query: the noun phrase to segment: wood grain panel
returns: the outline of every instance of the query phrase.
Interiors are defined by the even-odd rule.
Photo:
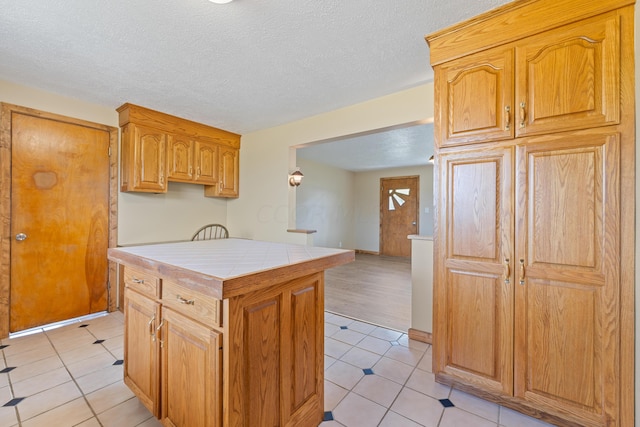
[[[213,184],[217,183],[219,174],[218,167],[218,146],[212,144],[199,141],[195,141],[194,149],[195,167],[196,168],[194,180],[195,182],[205,184]]]
[[[519,136],[618,123],[620,118],[620,76],[616,71],[620,65],[620,50],[619,17],[615,12],[536,36],[531,40],[524,40],[516,46],[516,104],[524,103],[519,114],[521,123],[515,129]]]
[[[324,338],[316,334],[318,318],[323,313],[318,313],[317,292],[317,286],[310,286],[291,293],[291,351],[292,355],[291,366],[292,370],[291,405],[292,413],[305,403],[309,397],[317,394],[317,388],[318,380],[316,367],[318,362],[317,357],[322,357],[316,353],[317,341]]]
[[[533,392],[555,398],[559,398],[587,408],[600,408],[601,402],[602,377],[595,374],[602,369],[598,351],[600,331],[598,325],[596,301],[597,293],[594,288],[579,289],[566,284],[555,282],[548,285],[542,281],[528,280],[528,301],[531,306],[528,322],[528,352],[529,382],[527,388]]]
[[[218,333],[171,310],[163,308],[159,339],[162,347],[162,423],[169,426],[212,427],[220,426],[220,338]]]
[[[487,158],[479,161],[467,162],[457,162],[450,165],[451,185],[449,189],[451,220],[449,226],[451,230],[451,257],[470,257],[488,260],[495,260],[498,255],[497,251],[499,243],[498,231],[496,227],[498,220],[497,216],[500,211],[500,202],[497,185],[499,181],[500,159]]]
[[[530,153],[528,162],[530,170],[529,205],[529,212],[531,216],[528,233],[531,264],[539,263],[568,265],[593,269],[601,262],[602,254],[601,240],[596,237],[602,235],[602,201],[603,177],[601,167],[602,157],[598,149],[589,147],[585,149],[542,151]],[[555,238],[559,236],[571,236],[571,238]]]
[[[124,353],[125,357],[124,372],[124,381],[136,394],[145,407],[154,415],[159,416],[159,363],[158,344],[155,338],[155,328],[159,322],[160,316],[160,307],[156,302],[129,289],[125,289],[124,301],[125,305],[125,320]]]
[[[200,123],[192,121],[129,103],[125,103],[117,109],[119,116],[119,125],[123,127],[132,122],[138,124],[161,130],[167,133],[184,135],[189,138],[228,146],[236,148],[240,148],[240,135],[227,131]]]
[[[440,147],[468,144],[481,139],[491,139],[495,140],[512,138],[514,134],[513,117],[514,107],[512,103],[513,93],[513,48],[500,48],[495,50],[484,52],[454,61],[436,69],[441,93],[445,94],[441,99],[445,102],[439,106],[442,110],[439,115],[447,122],[442,128],[442,136],[438,139]]]
[[[523,280],[516,290],[516,314],[515,395],[535,404],[559,411],[569,411],[585,425],[604,425],[616,410],[617,400],[607,398],[616,394],[616,383],[610,380],[618,375],[618,342],[620,335],[618,317],[620,301],[620,136],[617,132],[605,128],[579,132],[553,135],[528,140],[518,148],[518,166],[517,185],[519,196],[517,211],[522,219],[522,227],[518,228],[518,258],[524,261],[518,274]]]
[[[440,198],[439,209],[446,214],[447,219],[439,230],[438,240],[446,243],[445,258],[435,271],[434,290],[436,304],[434,308],[434,336],[439,338],[434,341],[434,370],[497,393],[511,393],[513,389],[513,275],[515,263],[513,250],[514,226],[512,187],[512,148],[466,150],[456,153],[443,153],[439,158]]]
[[[105,131],[68,122],[25,114],[14,113],[12,117],[11,184],[11,236],[25,234],[26,240],[11,239],[11,320],[10,328],[12,332],[106,310],[108,306],[108,266],[106,256],[109,240],[110,185],[109,134]]]
[[[147,190],[166,191],[165,169],[165,155],[167,135],[154,129],[135,126],[134,147],[134,187],[141,190],[145,189]]]
[[[449,300],[456,303],[451,305],[448,322],[450,342],[448,352],[452,366],[477,373],[490,378],[495,379],[497,375],[497,368],[496,364],[499,360],[500,332],[500,323],[498,317],[499,296],[495,294],[499,281],[494,277],[484,277],[479,275],[459,274],[452,272],[449,282],[450,296]]]
[[[252,426],[275,426],[280,424],[280,351],[280,312],[281,304],[279,296],[272,299],[244,309],[244,363],[245,369],[244,384],[245,396],[244,394],[245,416]]]
[[[193,153],[193,141],[180,135],[169,135],[167,142],[167,162],[168,170],[167,177],[172,180],[186,182],[191,182],[193,179],[193,168],[194,162]]]

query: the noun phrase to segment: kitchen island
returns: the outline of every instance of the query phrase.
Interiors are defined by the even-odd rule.
[[[317,426],[323,419],[324,345],[324,270],[353,261],[354,251],[239,239],[216,240],[162,244],[109,249],[109,259],[123,265],[125,327],[124,380],[147,408],[166,425],[182,427],[213,426]]]

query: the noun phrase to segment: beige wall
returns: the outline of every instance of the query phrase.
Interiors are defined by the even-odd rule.
[[[188,239],[199,226],[212,222],[226,223],[226,209],[227,203],[225,199],[204,198],[202,186],[174,183],[170,183],[168,194],[118,193],[118,223],[118,244],[129,244]],[[4,102],[116,127],[118,126],[118,115],[114,108],[105,107],[0,80],[0,102]]]
[[[296,228],[317,230],[313,236],[313,242],[315,246],[352,249],[358,249],[354,245],[354,208],[358,203],[353,187],[355,174],[349,171],[304,159],[298,159],[297,163],[304,175],[303,182],[296,190]]]
[[[429,83],[414,88],[345,108],[284,125],[243,135],[240,153],[240,199],[229,201],[227,221],[230,227],[241,237],[284,242],[293,242],[297,238],[291,233],[287,233],[287,228],[295,228],[295,210],[296,190],[288,185],[288,173],[294,170],[296,163],[295,154],[291,155],[292,146],[318,141],[427,120],[433,118],[433,84]]]
[[[297,164],[305,174],[303,183],[296,191],[296,224],[297,228],[318,230],[314,235],[314,244],[318,246],[341,247],[375,252],[379,252],[380,186],[380,178],[418,175],[420,179],[419,234],[431,235],[433,231],[433,169],[431,165],[416,167],[398,168],[361,172],[351,172],[299,158]],[[429,213],[425,213],[425,208],[429,208]]]

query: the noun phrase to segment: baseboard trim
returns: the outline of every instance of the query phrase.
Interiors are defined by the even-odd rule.
[[[422,342],[429,344],[432,344],[432,333],[426,332],[412,328],[411,327],[408,331],[408,336],[410,339]]]
[[[380,253],[379,252],[363,250],[361,249],[355,249],[355,253],[363,254],[376,255],[380,255]]]

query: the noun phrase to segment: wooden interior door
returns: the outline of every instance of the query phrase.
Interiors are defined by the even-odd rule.
[[[10,333],[37,326],[106,310],[108,303],[108,263],[106,254],[109,243],[110,135],[107,131],[44,117],[13,112],[11,120],[11,215],[10,310]]]
[[[380,255],[407,257],[411,256],[411,243],[407,236],[418,233],[418,220],[419,198],[418,192],[419,180],[418,175],[408,177],[381,178],[380,211]]]
[[[614,379],[618,376],[620,328],[619,324],[620,278],[620,135],[606,128],[587,132],[540,137],[540,142],[529,140],[518,147],[518,218],[522,218],[516,230],[519,283],[516,287],[516,308],[515,395],[531,402],[536,406],[571,412],[585,420],[584,425],[604,425],[617,418],[615,397],[618,384]]]
[[[447,243],[441,247],[438,258],[443,260],[442,266],[438,266],[434,286],[436,303],[434,315],[434,335],[439,337],[434,344],[434,368],[437,375],[442,373],[493,392],[510,395],[513,389],[513,304],[514,286],[512,278],[514,228],[513,221],[513,148],[502,148],[471,150],[458,153],[440,153],[439,158],[439,214],[443,219],[438,225],[438,241]]]

